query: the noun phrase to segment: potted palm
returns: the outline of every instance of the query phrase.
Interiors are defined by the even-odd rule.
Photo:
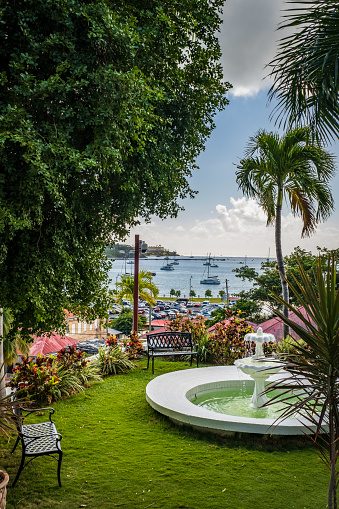
[[[283,312],[275,311],[284,323],[300,337],[302,341],[294,342],[294,355],[288,365],[288,369],[291,375],[290,380],[280,380],[267,387],[266,393],[279,389],[283,392],[282,400],[285,404],[283,418],[291,417],[297,412],[303,412],[314,426],[316,430],[314,435],[309,428],[305,430],[311,437],[318,449],[322,458],[329,467],[330,477],[328,496],[328,509],[337,509],[337,478],[336,465],[339,454],[339,294],[337,278],[337,259],[330,255],[325,265],[319,256],[314,285],[299,263],[300,277],[293,282],[288,282],[290,292],[294,294],[297,300],[297,306],[292,305],[277,295],[273,296],[280,304],[288,307],[301,321],[301,326],[285,316]],[[291,389],[301,396],[291,399]],[[272,397],[272,404],[276,398]]]

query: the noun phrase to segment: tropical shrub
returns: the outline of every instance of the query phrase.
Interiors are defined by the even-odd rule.
[[[235,360],[243,357],[248,353],[244,340],[244,336],[248,333],[253,331],[252,327],[248,325],[246,321],[238,316],[231,316],[227,321],[216,324],[213,332],[210,336],[214,358],[214,362],[218,364],[225,364],[229,365],[234,363]],[[250,344],[250,349],[253,347]]]
[[[39,355],[35,362],[27,357],[23,355],[21,363],[16,365],[13,371],[13,378],[6,384],[17,392],[17,397],[21,398],[23,397],[29,400],[33,400],[39,405],[43,405],[47,402],[49,404],[54,400],[58,399],[59,395],[59,391],[57,386],[60,382],[58,374],[53,363],[53,358]]]
[[[312,433],[311,438],[318,448],[322,459],[326,462],[330,471],[330,479],[327,504],[329,509],[337,509],[337,478],[336,465],[339,454],[339,310],[339,290],[337,286],[337,259],[329,255],[325,272],[320,256],[319,258],[314,283],[300,263],[298,277],[288,282],[290,291],[297,300],[297,306],[285,301],[279,295],[274,296],[278,303],[286,305],[301,321],[302,326],[287,317],[278,309],[276,313],[304,342],[295,342],[294,347],[296,354],[288,366],[290,376],[288,380],[281,379],[266,388],[267,393],[279,388],[284,396],[279,398],[286,406],[282,418],[288,418],[301,411],[306,415],[309,421],[313,424],[316,431]],[[300,394],[296,402],[290,399],[290,395],[291,389]],[[305,313],[301,312],[300,307],[304,308]],[[306,432],[311,430],[306,426]]]
[[[204,363],[211,362],[213,355],[212,346],[206,327],[204,318],[201,315],[194,319],[191,312],[189,312],[185,315],[181,315],[176,318],[166,325],[166,331],[181,332],[190,332],[192,336],[192,342],[197,345],[198,350],[199,360]]]
[[[126,339],[124,342],[125,350],[127,354],[129,359],[134,359],[138,356],[144,354],[144,351],[143,346],[141,342],[137,333],[133,331],[130,335],[130,339],[126,341]]]
[[[112,346],[116,346],[118,345],[118,341],[115,334],[110,334],[108,339],[106,341],[106,345],[110,347]]]
[[[18,398],[24,397],[38,405],[50,404],[51,402],[78,392],[89,385],[90,381],[100,380],[100,373],[97,367],[84,358],[84,353],[76,350],[75,346],[70,346],[59,351],[56,356],[43,356],[39,355],[35,361],[26,356],[22,356],[22,362],[16,365],[13,371],[13,378],[6,384],[16,391]]]
[[[128,352],[123,352],[121,348],[113,345],[106,348],[100,348],[98,354],[96,362],[100,371],[104,375],[114,375],[124,373],[127,371],[135,368],[135,366],[129,358]]]

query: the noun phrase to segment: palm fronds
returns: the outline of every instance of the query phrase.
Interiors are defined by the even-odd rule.
[[[266,391],[268,393],[278,389],[283,393],[278,397],[286,406],[280,418],[284,419],[294,416],[296,412],[307,417],[310,424],[305,431],[312,434],[311,425],[315,427],[315,432],[312,438],[319,450],[322,458],[329,466],[331,473],[328,501],[329,508],[336,508],[336,462],[338,457],[339,423],[339,291],[336,286],[337,263],[335,258],[329,256],[325,268],[319,256],[314,285],[300,263],[299,265],[300,275],[298,279],[294,277],[294,282],[288,282],[290,291],[295,296],[298,305],[294,306],[277,295],[273,295],[276,301],[293,311],[300,320],[302,325],[297,324],[279,311],[274,312],[304,341],[294,343],[295,356],[287,366],[291,378],[270,384]],[[291,391],[296,391],[297,399],[292,399],[296,396],[291,395]],[[271,403],[275,402],[273,397]]]

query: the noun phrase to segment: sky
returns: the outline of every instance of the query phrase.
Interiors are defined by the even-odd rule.
[[[269,118],[273,107],[268,102],[267,94],[270,84],[265,67],[274,57],[280,34],[276,30],[286,5],[283,0],[227,0],[224,7],[223,20],[219,37],[222,53],[221,61],[224,71],[224,80],[232,83],[233,89],[227,94],[231,103],[214,117],[216,127],[206,144],[205,150],[196,161],[199,167],[190,180],[190,187],[199,193],[194,199],[183,200],[184,209],[176,219],[159,220],[155,216],[150,224],[142,224],[131,230],[131,235],[125,242],[133,245],[135,233],[149,245],[161,245],[182,255],[202,255],[245,256],[260,257],[275,256],[274,226],[266,227],[266,215],[254,200],[245,198],[237,188],[235,172],[249,140],[259,129],[274,131],[279,130]],[[335,202],[335,210],[327,221],[318,225],[316,233],[305,239],[301,238],[302,223],[300,218],[294,218],[286,205],[283,209],[282,226],[282,246],[284,254],[290,254],[296,246],[316,253],[317,247],[339,248],[339,171],[332,181],[332,191]],[[337,156],[337,168],[339,160],[339,142],[325,148]]]

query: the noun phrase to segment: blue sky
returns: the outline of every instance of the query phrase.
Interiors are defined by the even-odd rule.
[[[252,2],[245,0],[227,0],[224,9],[224,23],[221,28],[220,39],[225,80],[233,83],[233,89],[229,96],[230,104],[215,117],[216,128],[207,142],[205,151],[198,157],[198,168],[190,181],[191,187],[200,193],[192,200],[188,199],[183,202],[185,209],[176,219],[160,220],[154,217],[151,224],[142,224],[131,231],[131,237],[126,241],[132,243],[135,232],[150,245],[160,244],[181,254],[205,255],[209,251],[212,255],[237,256],[267,256],[269,251],[274,257],[274,227],[266,227],[265,215],[255,201],[244,198],[237,188],[235,177],[236,165],[242,156],[249,139],[258,129],[277,130],[273,122],[268,121],[273,106],[267,104],[267,93],[270,83],[263,79],[267,72],[264,67],[274,56],[278,36],[276,28],[280,18],[280,10],[285,7],[283,0],[259,0]],[[335,201],[335,210],[328,222],[319,224],[315,235],[306,239],[301,239],[301,221],[290,214],[288,207],[284,208],[282,225],[283,251],[288,255],[296,245],[315,252],[317,247],[339,248],[339,174],[332,182],[332,190]],[[339,157],[339,142],[326,148]]]

